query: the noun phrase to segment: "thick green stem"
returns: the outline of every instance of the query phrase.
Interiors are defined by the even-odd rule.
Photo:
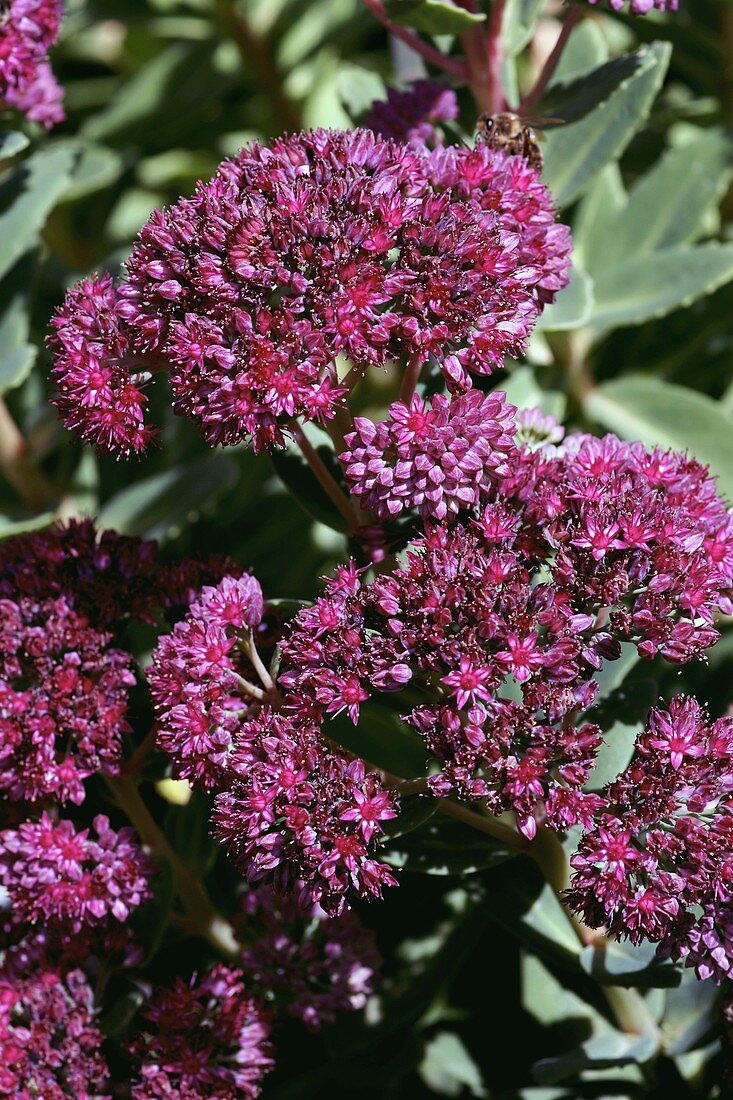
[[[568,908],[564,898],[564,893],[569,883],[569,863],[565,850],[556,834],[545,827],[539,831],[528,852],[536,861],[548,882],[553,888],[578,939],[583,946],[592,946],[605,938],[603,934],[584,925],[576,915]],[[659,1030],[651,1015],[644,999],[637,990],[618,986],[600,985],[601,990],[617,1024],[622,1031],[631,1035],[659,1037]]]
[[[239,953],[239,946],[230,925],[216,910],[200,880],[194,876],[173,850],[142,799],[135,780],[130,776],[107,777],[107,782],[119,807],[125,813],[154,858],[168,863],[171,867],[175,878],[176,890],[190,922],[190,927],[209,942],[218,952],[229,958],[236,958]]]

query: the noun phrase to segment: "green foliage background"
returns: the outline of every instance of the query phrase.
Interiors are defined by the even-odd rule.
[[[0,389],[48,483],[23,494],[23,456],[0,452],[0,536],[62,516],[95,514],[103,525],[162,540],[170,554],[224,552],[252,567],[270,596],[309,599],[318,579],[348,548],[293,469],[242,449],[211,453],[188,424],[157,408],[167,425],[162,446],[141,462],[119,463],[83,450],[61,430],[47,401],[47,321],[69,283],[98,268],[116,268],[150,210],[185,193],[246,141],[308,126],[352,126],[389,81],[416,75],[415,61],[395,47],[358,0],[154,0],[72,1],[53,64],[66,91],[68,121],[47,137],[30,128],[3,135],[0,147]],[[733,8],[710,0],[691,0],[677,16],[631,20],[597,11],[577,27],[542,110],[569,120],[546,141],[547,180],[574,229],[576,269],[572,286],[546,315],[525,359],[496,381],[519,406],[539,404],[571,425],[690,450],[713,468],[722,489],[733,499],[733,198],[730,191],[733,106]],[[316,1040],[289,1024],[278,1036],[278,1068],[264,1094],[271,1098],[469,1096],[552,1097],[719,1095],[718,993],[686,974],[681,985],[643,952],[620,948],[603,959],[581,950],[529,863],[503,858],[452,823],[392,839],[393,859],[405,868],[402,887],[364,913],[387,957],[389,982],[381,1018],[346,1021]],[[707,665],[616,669],[606,688],[617,753],[627,753],[640,718],[655,696],[684,688],[697,692],[717,715],[733,703],[733,632],[728,628]],[[633,1041],[613,1028],[598,981],[637,984],[661,1033]],[[511,0],[505,30],[507,88],[524,80],[531,61],[525,50],[540,11],[536,0]],[[392,396],[387,376],[364,391],[364,407],[378,409]],[[476,110],[463,90],[461,127],[472,134]],[[200,837],[178,836],[178,846],[207,851],[203,815]],[[172,946],[159,953],[158,969],[174,966]],[[210,885],[225,893],[227,871],[221,869]]]

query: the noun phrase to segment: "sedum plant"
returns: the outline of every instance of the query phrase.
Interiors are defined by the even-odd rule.
[[[0,864],[0,1095],[48,1100],[297,1097],[726,1097],[733,1086],[733,647],[733,459],[730,309],[730,16],[713,1],[553,5],[515,0],[212,0],[110,5],[12,0],[0,8]]]

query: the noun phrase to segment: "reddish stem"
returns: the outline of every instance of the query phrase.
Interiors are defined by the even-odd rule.
[[[502,80],[503,55],[501,38],[504,9],[504,0],[493,0],[487,28],[480,24],[466,31],[461,37],[468,68],[468,82],[479,109],[482,113],[493,114],[504,109],[505,101]],[[473,0],[467,0],[462,4],[467,10],[476,11]]]
[[[411,358],[407,366],[400,389],[399,398],[405,405],[409,405],[414,393],[421,374],[424,363],[423,359],[419,354],[415,354]]]
[[[329,497],[346,521],[349,533],[353,533],[359,525],[350,501],[342,491],[315,449],[309,441],[300,425],[295,420],[289,423],[289,431],[297,443],[303,455],[315,476]]]
[[[365,5],[385,28],[395,37],[399,39],[430,63],[464,82],[468,76],[467,66],[459,59],[448,57],[435,47],[426,42],[413,31],[394,22],[388,17],[381,0],[362,0]]]
[[[523,99],[518,109],[519,115],[525,115],[536,108],[556,70],[572,31],[580,20],[583,13],[579,7],[570,7],[565,17],[555,44],[544,65],[533,87]]]
[[[0,469],[30,511],[34,511],[48,507],[57,500],[58,494],[55,488],[47,479],[30,454],[27,441],[21,432],[10,413],[4,400],[0,397]]]

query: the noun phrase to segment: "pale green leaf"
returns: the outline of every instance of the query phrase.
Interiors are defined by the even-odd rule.
[[[641,439],[645,444],[688,452],[702,463],[710,466],[711,473],[717,477],[720,490],[729,499],[733,499],[733,421],[712,398],[686,388],[653,378],[630,376],[604,383],[592,390],[585,402],[585,411],[588,416],[625,439],[632,440]]]
[[[25,381],[33,367],[38,350],[30,344],[22,344],[3,352],[1,343],[0,346],[0,396],[21,385]]]
[[[563,331],[581,327],[587,323],[592,314],[594,299],[594,290],[593,279],[582,269],[578,263],[574,263],[571,272],[569,285],[559,292],[555,302],[544,309],[537,323],[537,329],[550,332]]]
[[[163,540],[177,535],[182,527],[198,518],[202,510],[236,482],[237,468],[234,459],[217,452],[192,464],[179,466],[136,481],[118,493],[105,503],[99,517],[99,526],[113,528],[123,533]]]
[[[532,38],[543,4],[543,0],[507,0],[504,9],[502,25],[502,42],[505,55],[514,56],[521,52]]]
[[[459,34],[486,19],[485,15],[471,12],[457,5],[450,0],[387,0],[385,7],[388,15],[394,22],[432,35],[449,34]]]
[[[667,69],[671,52],[670,43],[656,42],[642,48],[633,56],[637,63],[633,71],[625,76],[603,102],[577,121],[552,129],[547,136],[544,177],[558,205],[563,208],[580,195],[604,166],[619,156],[646,120]]]
[[[107,187],[118,179],[123,169],[123,161],[119,153],[104,146],[82,141],[73,141],[63,142],[75,153],[76,160],[70,181],[62,197],[64,201],[72,201]]]
[[[0,133],[0,161],[5,161],[10,159],[26,149],[30,143],[29,138],[21,132],[17,131],[5,131]]]
[[[34,153],[21,163],[0,186],[0,277],[4,276],[27,250],[34,247],[48,215],[68,186],[77,155],[71,148],[64,144],[44,148]]]
[[[610,328],[637,324],[663,316],[678,308],[688,306],[697,299],[712,292],[733,279],[733,244],[710,243],[697,246],[679,246],[639,257],[610,268],[602,267],[595,274],[595,302],[590,323],[598,328]]]
[[[576,25],[572,32],[563,52],[550,84],[550,87],[573,80],[598,67],[608,60],[608,45],[596,21],[586,19]]]
[[[467,1095],[480,1098],[488,1095],[482,1080],[481,1072],[458,1035],[450,1032],[438,1032],[427,1043],[423,1059],[419,1067],[419,1073],[426,1086],[433,1092],[443,1096],[458,1097]]]
[[[637,945],[627,942],[608,941],[597,945],[585,947],[581,953],[580,962],[585,972],[600,984],[638,988],[673,988],[680,985],[681,972],[671,961],[658,958],[656,944],[647,942]]]
[[[625,264],[634,257],[688,243],[698,237],[704,228],[708,212],[718,201],[724,192],[730,179],[730,141],[720,131],[708,130],[702,132],[678,147],[668,150],[659,160],[632,188],[625,201],[615,202],[602,233],[585,240],[585,255],[589,270],[598,273]]]
[[[587,271],[598,266],[598,257],[604,255],[626,206],[627,195],[617,162],[612,162],[601,170],[583,196],[577,207],[573,228],[574,260],[581,263]]]

